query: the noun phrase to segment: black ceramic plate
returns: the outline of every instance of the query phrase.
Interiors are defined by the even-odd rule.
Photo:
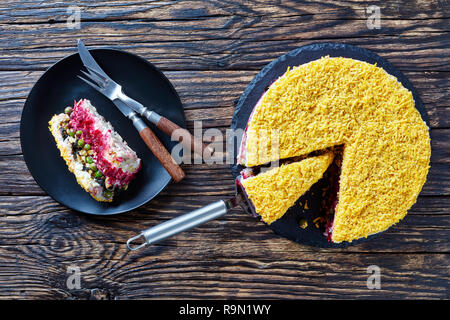
[[[28,168],[36,181],[52,198],[71,209],[91,214],[105,215],[125,212],[140,206],[153,198],[171,181],[171,177],[141,139],[133,125],[109,100],[76,77],[82,68],[82,63],[77,53],[60,60],[45,72],[32,89],[27,99],[22,113],[20,133],[22,151]],[[111,203],[98,202],[94,199],[77,184],[74,175],[70,173],[56,146],[54,139],[48,128],[48,122],[54,114],[63,113],[66,106],[72,106],[74,101],[86,97],[112,125],[142,160],[142,168],[130,185],[127,191],[122,193]],[[168,79],[154,66],[140,57],[123,51],[105,49],[89,50],[101,67],[115,80],[121,84],[127,94],[181,126],[185,127],[183,107],[179,97]],[[149,125],[169,151],[177,143],[171,141],[170,137]]]
[[[280,76],[286,72],[287,68],[300,65],[320,58],[324,56],[352,58],[374,64],[382,68],[395,77],[407,88],[411,91],[415,100],[415,105],[424,120],[428,124],[427,116],[422,102],[415,89],[405,76],[385,59],[366,49],[346,44],[328,43],[321,43],[304,46],[284,54],[263,68],[255,77],[244,92],[239,100],[232,120],[231,129],[245,129],[251,112],[259,99],[270,84]],[[313,220],[323,214],[321,190],[328,186],[327,172],[324,178],[320,180],[304,195],[299,199],[298,204],[293,207],[280,219],[268,226],[277,234],[299,243],[322,247],[346,247],[349,243],[334,244],[328,241],[323,234],[323,230],[314,227]],[[241,165],[236,165],[236,158],[232,168],[233,177],[237,177],[242,169]],[[303,229],[298,226],[301,218],[307,219],[308,227]],[[353,241],[352,245],[371,239],[379,234],[364,239]],[[307,201],[309,209],[305,210],[299,203],[303,204]],[[237,144],[234,152],[237,156]]]

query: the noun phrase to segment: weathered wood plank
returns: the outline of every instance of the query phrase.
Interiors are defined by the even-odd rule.
[[[70,46],[69,42],[74,34],[89,32],[94,41],[93,35],[103,33],[104,39],[96,39],[95,43],[108,44],[109,40],[122,41],[127,37],[134,42],[144,42],[143,38],[138,32],[151,31],[151,38],[145,42],[172,41],[189,41],[227,39],[231,40],[244,39],[255,41],[301,39],[320,39],[374,36],[420,36],[445,33],[449,31],[448,18],[415,20],[406,19],[384,20],[381,29],[369,29],[365,19],[359,20],[322,20],[311,16],[255,17],[229,16],[230,17],[213,16],[205,19],[150,21],[140,20],[107,22],[103,21],[81,22],[79,29],[70,29],[65,23],[53,24],[40,24],[38,32],[44,35],[60,35],[60,41],[58,45],[63,47]],[[5,40],[19,33],[23,36],[17,43],[11,42],[2,43],[2,48],[11,49],[23,46],[28,49],[36,48],[37,43],[49,48],[49,43],[39,41],[39,37],[33,37],[36,33],[36,24],[20,24],[14,25],[8,24],[8,28],[1,28],[0,33]],[[115,34],[107,33],[111,28],[115,30]]]
[[[216,195],[203,197],[179,195],[170,192],[161,195],[144,206],[127,214],[109,217],[94,217],[74,212],[58,204],[47,196],[0,196],[0,243],[11,246],[45,243],[53,239],[66,237],[66,233],[70,231],[70,238],[116,242],[125,244],[126,239],[144,229],[222,198]],[[447,209],[450,199],[437,197],[421,197],[403,221],[372,241],[341,250],[354,253],[387,252],[450,252],[450,230],[448,226],[450,214]],[[236,209],[221,218],[179,235],[165,242],[169,244],[174,241],[188,247],[190,242],[200,242],[205,239],[212,242],[219,241],[225,247],[242,241],[255,248],[261,255],[264,247],[274,242],[284,243],[289,241],[275,235],[260,221]],[[291,247],[286,254],[305,251],[334,252],[337,249],[321,249],[305,246]]]
[[[370,30],[366,25],[368,3],[360,1],[237,1],[205,0],[173,1],[110,0],[50,1],[5,0],[0,5],[0,85],[0,248],[0,299],[67,298],[71,299],[103,297],[113,299],[142,298],[431,298],[449,299],[450,279],[450,181],[449,162],[450,114],[448,74],[450,70],[448,4],[444,1],[396,1],[377,3],[381,8],[381,29]],[[110,217],[95,217],[74,212],[55,202],[38,187],[27,170],[20,151],[19,126],[21,111],[29,90],[45,69],[61,58],[75,52],[76,38],[83,38],[89,46],[114,47],[138,54],[160,67],[174,84],[182,99],[190,130],[194,120],[201,120],[204,128],[217,128],[224,132],[229,126],[237,99],[254,76],[262,67],[283,53],[305,44],[326,41],[346,42],[371,49],[388,59],[405,73],[417,89],[425,104],[430,120],[432,144],[432,166],[423,192],[405,219],[372,241],[343,249],[319,249],[297,244],[275,235],[263,223],[239,210],[233,210],[225,216],[136,253],[127,252],[124,241],[141,230],[234,193],[233,181],[228,165],[205,165],[185,166],[187,177],[182,183],[169,185],[159,196],[147,204],[129,213]],[[73,3],[82,9],[81,30],[72,30],[66,27],[67,7]],[[369,290],[366,286],[368,265],[377,265],[381,267],[382,290]],[[79,266],[82,272],[81,290],[69,290],[66,285],[67,266]]]
[[[234,107],[241,94],[259,71],[254,70],[244,71],[224,71],[169,71],[163,72],[177,89],[185,109],[203,109],[221,107]],[[19,120],[24,101],[34,84],[44,72],[38,71],[0,71],[0,122],[10,122]],[[432,119],[434,112],[438,115],[442,112],[434,109],[440,107],[450,107],[450,84],[448,80],[449,72],[417,72],[405,71],[404,73],[417,89]],[[448,126],[449,116],[431,120],[437,124],[432,123],[433,127]],[[201,119],[213,118],[205,116]],[[192,119],[199,119],[198,115]],[[206,110],[198,112],[209,112]]]
[[[191,242],[189,250],[176,250],[174,246],[161,245],[137,254],[127,253],[120,244],[95,240],[63,239],[56,238],[45,245],[40,243],[0,248],[2,263],[0,267],[0,296],[27,298],[88,298],[91,290],[96,288],[107,292],[113,299],[147,298],[300,298],[442,298],[448,298],[448,254],[381,254],[364,255],[335,252],[327,254],[308,252],[279,256],[279,250],[286,250],[284,246],[274,243],[268,248],[269,259],[253,255],[255,248],[250,247],[244,252],[240,249],[242,242],[227,249],[220,245],[211,250],[213,242]],[[366,285],[368,268],[371,264],[381,267],[381,290],[369,290]],[[66,283],[68,266],[80,267],[82,290],[68,290]],[[192,253],[192,248],[197,248],[196,253]]]
[[[276,236],[261,223],[239,212],[233,212],[227,217],[211,222],[138,253],[125,252],[124,240],[141,229],[176,215],[172,207],[199,206],[198,199],[186,204],[184,196],[179,203],[172,195],[148,207],[139,209],[137,213],[105,218],[95,218],[63,209],[48,197],[26,197],[8,197],[20,210],[2,215],[0,256],[3,262],[0,268],[0,296],[28,298],[87,298],[95,288],[108,292],[111,298],[161,298],[173,296],[180,298],[258,297],[311,298],[316,297],[343,298],[355,295],[367,297],[414,297],[445,298],[448,294],[449,246],[449,231],[444,220],[438,225],[430,224],[430,220],[437,222],[435,213],[431,213],[430,219],[420,221],[422,214],[414,211],[400,224],[372,242],[345,249],[334,250],[305,247]],[[374,264],[382,267],[382,291],[370,291],[365,287],[366,267]],[[68,290],[65,284],[67,266],[79,266],[82,271],[82,290]],[[428,210],[437,199],[425,199],[423,210]]]
[[[12,122],[0,123],[0,133],[2,138],[0,141],[0,155],[5,156],[21,154],[20,137],[20,122]],[[432,152],[431,163],[450,163],[450,152],[448,146],[448,140],[450,137],[450,128],[431,128],[430,133]],[[223,138],[223,141],[221,145],[223,152],[227,152],[226,137],[231,119],[228,115],[228,108],[220,108],[217,113],[219,119],[195,119],[195,121],[201,121],[202,129],[202,134],[205,136],[210,128],[214,128],[214,131],[220,132]],[[189,118],[187,128],[194,133],[193,120]],[[206,113],[195,112],[188,114],[193,116]],[[225,163],[226,158],[224,158],[222,163]]]
[[[205,195],[204,199],[196,196],[184,195],[175,195],[172,197],[170,192],[164,190],[158,197],[142,207],[129,213],[108,217],[105,218],[108,221],[137,222],[142,220],[147,221],[149,225],[156,221],[168,219],[179,213],[186,212],[201,207],[203,204],[213,202],[223,198],[221,195]],[[64,214],[73,211],[59,204],[48,195],[42,196],[9,196],[5,195],[0,198],[2,200],[0,204],[0,217],[27,215],[33,216],[38,215],[45,215],[55,213]],[[430,196],[424,196],[418,198],[417,202],[408,213],[412,215],[428,216],[450,215],[448,208],[450,207],[450,197]],[[247,215],[241,216],[240,209],[236,211],[231,211],[227,216],[228,220],[247,220],[253,222],[256,220],[252,218],[247,219]],[[80,217],[90,217],[85,221],[97,220],[101,221],[104,217],[97,217],[80,214]],[[449,226],[442,225],[442,229]]]
[[[183,71],[169,71],[165,73],[174,85],[180,96],[185,109],[188,127],[192,127],[192,121],[201,120],[204,128],[228,126],[231,121],[235,105],[240,96],[257,72],[253,71],[222,71],[218,72],[204,71],[189,72]],[[18,137],[18,128],[23,105],[29,91],[42,72],[12,71],[0,72],[0,131],[4,145],[0,147],[0,154],[7,154],[6,149],[16,154],[18,145],[14,145],[13,137]],[[431,128],[450,128],[450,92],[447,72],[405,72],[418,91],[425,105],[430,121]]]
[[[233,194],[234,188],[234,184],[228,164],[205,164],[201,165],[182,165],[187,177],[180,183],[171,185],[169,189],[171,194],[176,195],[194,195],[198,194],[207,195],[229,195]],[[45,195],[41,188],[37,185],[26,167],[22,155],[14,155],[10,156],[5,156],[0,159],[0,171],[3,173],[0,176],[0,195]],[[429,196],[446,196],[450,195],[450,173],[448,169],[448,163],[437,162],[432,164],[425,184],[420,195]]]
[[[372,4],[357,0],[353,1],[330,0],[324,1],[303,1],[299,3],[293,0],[280,2],[266,1],[222,1],[218,0],[208,1],[197,0],[175,1],[168,0],[156,1],[135,1],[123,0],[115,1],[105,0],[92,2],[87,0],[77,1],[47,1],[38,4],[24,0],[18,1],[8,0],[2,2],[0,20],[6,23],[52,23],[65,22],[70,13],[67,9],[72,4],[82,9],[82,20],[97,20],[111,21],[118,20],[196,20],[218,16],[267,17],[273,17],[312,16],[324,19],[368,19],[367,7]],[[417,19],[448,18],[445,2],[436,0],[412,2],[404,0],[392,2],[377,3],[380,7],[384,19]]]
[[[386,26],[379,31],[368,29],[364,20],[350,21],[275,21],[271,23],[254,19],[250,21],[227,21],[234,18],[227,18],[223,21],[183,21],[175,23],[170,21],[154,22],[131,21],[127,22],[88,22],[83,24],[80,30],[68,29],[64,24],[50,25],[28,25],[0,26],[0,36],[3,40],[0,45],[0,70],[43,70],[59,59],[74,52],[77,38],[83,38],[90,47],[99,46],[127,50],[142,56],[164,70],[216,70],[259,69],[270,61],[284,53],[306,44],[322,41],[338,41],[363,46],[381,54],[403,70],[427,71],[449,71],[448,52],[449,39],[448,34],[448,19],[388,21]],[[218,17],[213,19],[225,19]]]

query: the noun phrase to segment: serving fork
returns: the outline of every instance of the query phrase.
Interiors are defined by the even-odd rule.
[[[181,181],[185,175],[182,169],[175,161],[165,147],[154,133],[136,113],[132,108],[128,107],[126,103],[121,99],[127,96],[123,94],[120,85],[117,84],[110,78],[104,72],[98,65],[88,51],[84,47],[80,39],[79,41],[79,49],[80,47],[80,42],[83,50],[80,51],[80,56],[88,72],[81,71],[86,78],[78,76],[80,79],[109,98],[124,115],[130,119],[144,141],[149,148],[168,172],[174,181],[177,182]],[[155,115],[150,114],[152,119],[155,118]]]

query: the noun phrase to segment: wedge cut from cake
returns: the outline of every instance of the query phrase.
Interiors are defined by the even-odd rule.
[[[129,184],[141,167],[141,161],[136,154],[113,128],[111,124],[103,118],[89,100],[83,99],[74,104],[73,108],[67,107],[65,112],[53,116],[49,123],[49,128],[56,142],[57,147],[66,163],[70,172],[74,174],[78,184],[94,198],[98,201],[111,202],[116,194],[127,189]]]
[[[320,179],[333,160],[333,152],[327,152],[321,155],[307,158],[300,161],[282,165],[254,176],[244,176],[239,182],[242,186],[256,213],[260,215],[263,221],[269,224],[282,217],[296,202],[315,183]]]
[[[334,58],[324,57],[289,70],[272,84],[259,101],[252,112],[239,149],[238,162],[247,167],[259,166],[276,160],[301,156],[338,145],[343,147],[342,162],[336,208],[330,231],[332,242],[351,241],[383,231],[403,218],[414,203],[426,180],[431,152],[428,128],[416,108],[412,94],[393,76],[375,65],[353,59],[338,57]]]

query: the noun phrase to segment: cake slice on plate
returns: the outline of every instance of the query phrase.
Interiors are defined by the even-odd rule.
[[[73,108],[67,107],[64,113],[54,115],[49,122],[49,128],[56,142],[57,147],[66,163],[70,172],[74,174],[78,184],[94,198],[98,201],[111,202],[117,193],[127,189],[129,184],[141,167],[141,161],[136,154],[113,128],[111,124],[103,118],[89,100],[83,99],[74,104]]]

